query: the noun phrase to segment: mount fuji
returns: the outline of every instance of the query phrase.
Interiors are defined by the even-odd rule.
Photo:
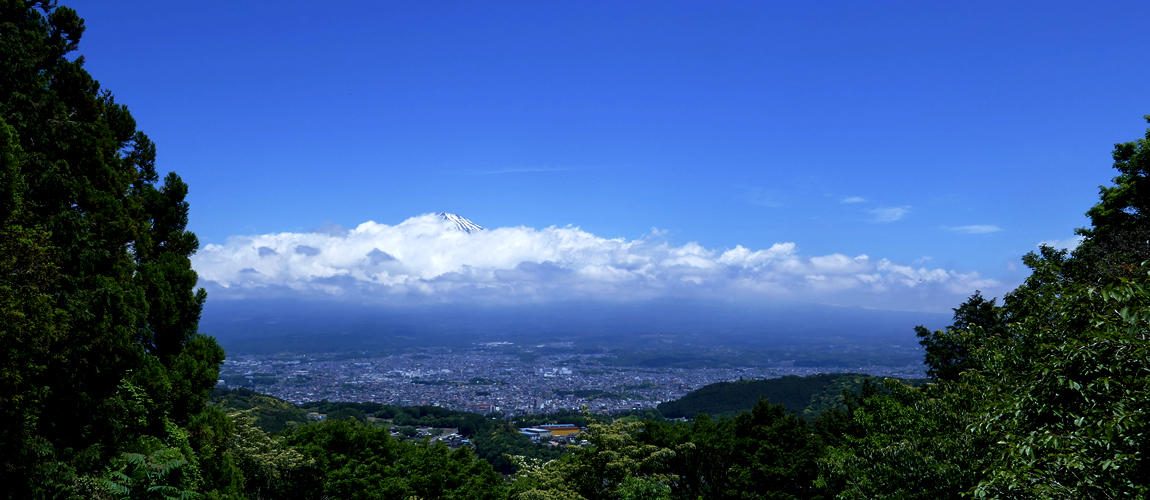
[[[447,221],[455,223],[456,228],[467,233],[471,233],[486,230],[484,228],[466,218],[456,214],[441,212],[436,214],[437,218],[442,221]]]

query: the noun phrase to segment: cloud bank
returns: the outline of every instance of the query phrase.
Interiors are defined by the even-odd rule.
[[[224,245],[208,244],[193,259],[193,265],[214,298],[235,298],[315,295],[392,303],[430,302],[511,303],[581,300],[629,301],[673,297],[760,301],[787,300],[908,310],[929,310],[952,307],[976,289],[986,291],[1001,288],[1000,282],[971,273],[906,265],[862,255],[803,256],[794,242],[782,242],[758,251],[740,246],[730,249],[708,249],[694,242],[676,246],[665,241],[657,231],[641,239],[603,238],[574,227],[507,227],[469,233],[458,230],[454,224],[429,214],[414,217],[392,226],[369,221],[345,232],[285,233],[230,237]]]

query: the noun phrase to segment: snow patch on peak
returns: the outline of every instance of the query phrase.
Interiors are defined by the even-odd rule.
[[[481,231],[485,229],[466,218],[455,214],[441,212],[436,214],[436,216],[439,220],[453,222],[457,229],[469,233]]]

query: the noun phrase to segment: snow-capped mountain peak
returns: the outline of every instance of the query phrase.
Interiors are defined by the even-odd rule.
[[[485,229],[466,218],[459,215],[442,212],[436,214],[439,220],[448,221],[454,223],[457,229],[469,233],[481,231]]]

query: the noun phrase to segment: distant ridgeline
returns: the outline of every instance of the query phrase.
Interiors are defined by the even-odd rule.
[[[844,391],[859,393],[865,381],[869,380],[878,386],[884,377],[874,377],[864,374],[848,373],[844,374],[820,374],[803,377],[792,375],[774,379],[756,380],[744,380],[711,384],[691,392],[677,400],[662,403],[656,408],[667,418],[692,418],[703,412],[713,417],[732,416],[739,412],[750,411],[762,397],[775,404],[783,404],[788,411],[797,412],[809,421],[827,409],[836,407],[843,408],[842,395]],[[917,387],[928,380],[922,379],[898,379],[904,383]]]
[[[464,435],[469,435],[484,423],[484,416],[469,412],[455,411],[433,406],[417,406],[405,407],[375,403],[339,402],[320,401],[307,403],[299,406],[285,400],[244,388],[230,390],[220,389],[213,391],[210,403],[228,411],[252,411],[253,424],[265,432],[275,434],[308,422],[307,412],[325,414],[329,420],[354,420],[367,423],[368,416],[389,420],[398,425],[459,428]]]

